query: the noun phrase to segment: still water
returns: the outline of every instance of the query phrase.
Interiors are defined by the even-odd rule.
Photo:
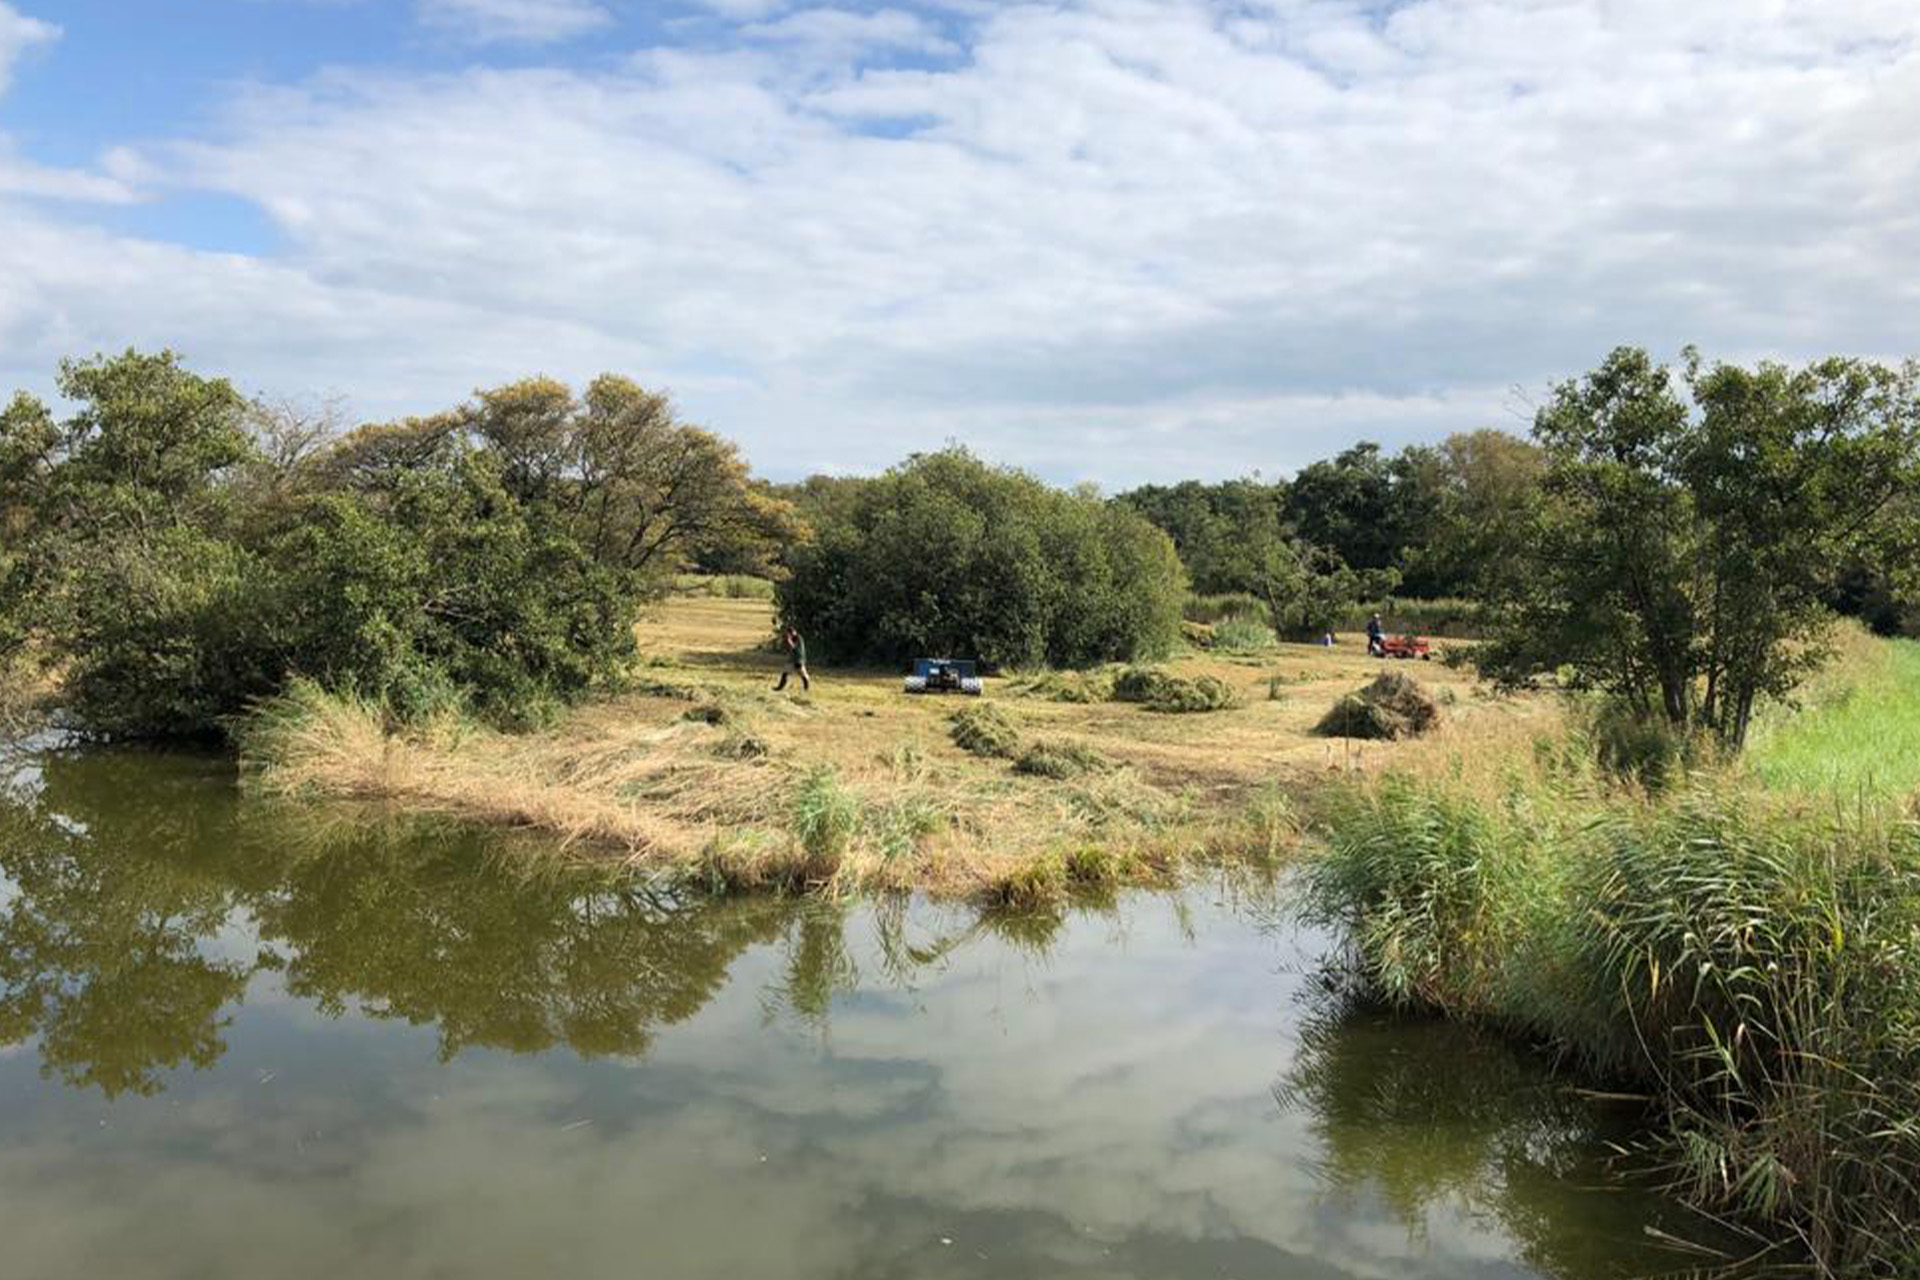
[[[1341,1004],[1319,973],[1326,941],[1287,922],[1270,891],[1211,882],[1048,916],[993,917],[917,902],[684,901],[630,879],[552,870],[492,837],[343,810],[286,812],[240,801],[227,765],[186,756],[49,753],[0,759],[0,1275],[26,1278],[260,1277],[1168,1277],[1605,1277],[1669,1272],[1687,1260],[1651,1243],[1649,1231],[1698,1232],[1661,1199],[1610,1186],[1599,1156],[1609,1117],[1552,1084],[1532,1061],[1450,1028],[1397,1021]]]

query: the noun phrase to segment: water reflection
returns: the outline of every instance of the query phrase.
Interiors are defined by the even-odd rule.
[[[1575,1280],[1671,1269],[1642,1231],[1676,1224],[1647,1195],[1599,1193],[1598,1124],[1590,1109],[1547,1083],[1535,1062],[1451,1031],[1302,999],[1316,943],[1270,927],[1270,887],[1222,883],[1046,915],[985,915],[902,900],[855,904],[686,900],[634,878],[556,869],[466,832],[365,814],[288,813],[242,805],[221,762],[169,756],[52,754],[13,776],[0,803],[0,1234],[9,1240],[9,1275],[259,1275],[449,1275],[878,1276],[1295,1277],[1548,1275]]]
[[[1558,1277],[1620,1275],[1617,1246],[1641,1236],[1663,1240],[1671,1249],[1646,1254],[1669,1270],[1713,1260],[1725,1264],[1744,1254],[1724,1232],[1673,1204],[1625,1192],[1612,1150],[1631,1139],[1633,1125],[1644,1114],[1630,1099],[1592,1100],[1545,1073],[1538,1059],[1506,1042],[1434,1020],[1401,1016],[1335,990],[1312,1001],[1292,1064],[1274,1091],[1281,1106],[1303,1114],[1316,1141],[1316,1171],[1336,1205],[1362,1200],[1383,1203],[1415,1238],[1426,1233],[1438,1207],[1498,1221],[1529,1266]]]

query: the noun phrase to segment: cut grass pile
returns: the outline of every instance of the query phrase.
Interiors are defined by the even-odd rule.
[[[950,735],[955,745],[972,755],[993,758],[1014,758],[1020,747],[1020,732],[1001,708],[990,702],[966,704],[950,717]]]
[[[1884,744],[1914,730],[1829,687],[1806,725],[1778,724],[1752,769],[1724,765],[1674,777],[1655,790],[1602,772],[1595,739],[1577,725],[1566,738],[1475,753],[1325,792],[1315,819],[1325,843],[1303,872],[1311,913],[1343,930],[1365,983],[1392,1003],[1502,1028],[1551,1048],[1609,1088],[1646,1095],[1659,1119],[1638,1156],[1701,1207],[1768,1229],[1812,1258],[1821,1275],[1911,1277],[1920,1259],[1920,835],[1897,773],[1878,767],[1878,750],[1850,748],[1832,720],[1875,726]],[[1911,647],[1874,646],[1877,662],[1852,655],[1840,670],[1884,690],[1910,677]],[[1800,766],[1821,742],[1832,748],[1822,767]]]
[[[1095,750],[1082,744],[1064,741],[1041,741],[1033,744],[1020,753],[1014,764],[1015,771],[1022,774],[1064,780],[1079,778],[1091,773],[1100,773],[1112,768],[1112,762]]]
[[[1112,697],[1118,701],[1139,703],[1154,711],[1169,714],[1200,713],[1230,709],[1239,704],[1239,699],[1234,689],[1223,680],[1211,675],[1201,675],[1190,678],[1173,674],[1162,668],[1135,666],[1121,671],[1114,680]]]
[[[1316,732],[1324,736],[1379,740],[1393,740],[1420,736],[1432,730],[1439,723],[1440,705],[1415,678],[1396,672],[1384,672],[1358,691],[1342,697],[1316,725]]]

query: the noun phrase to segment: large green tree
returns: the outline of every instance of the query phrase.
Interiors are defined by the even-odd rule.
[[[790,578],[780,586],[781,610],[834,659],[898,660],[933,655],[972,657],[999,666],[1049,663],[1064,666],[1159,655],[1176,641],[1186,581],[1170,540],[1129,507],[1087,494],[1058,491],[1023,473],[989,466],[961,449],[919,456],[863,485],[833,487],[832,500],[815,508],[816,538],[793,551]]]
[[[1786,695],[1822,658],[1835,578],[1857,556],[1889,565],[1909,554],[1911,523],[1896,517],[1914,491],[1920,464],[1920,370],[1832,358],[1796,370],[1768,362],[1751,369],[1702,362],[1690,351],[1683,380],[1639,349],[1621,348],[1585,378],[1558,385],[1537,416],[1533,433],[1547,460],[1540,494],[1514,529],[1508,562],[1514,572],[1499,585],[1498,636],[1481,654],[1486,669],[1511,680],[1565,667],[1579,685],[1599,688],[1679,729],[1708,731],[1732,749],[1743,744],[1759,700]]]

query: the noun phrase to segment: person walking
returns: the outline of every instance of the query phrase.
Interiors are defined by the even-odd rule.
[[[1385,652],[1383,624],[1380,615],[1376,612],[1371,617],[1367,625],[1368,647],[1369,656],[1383,656]]]
[[[786,688],[790,676],[798,674],[804,691],[810,691],[811,684],[807,664],[805,640],[795,628],[789,624],[783,631],[783,642],[788,652],[789,666],[782,673],[774,689],[780,691]]]

